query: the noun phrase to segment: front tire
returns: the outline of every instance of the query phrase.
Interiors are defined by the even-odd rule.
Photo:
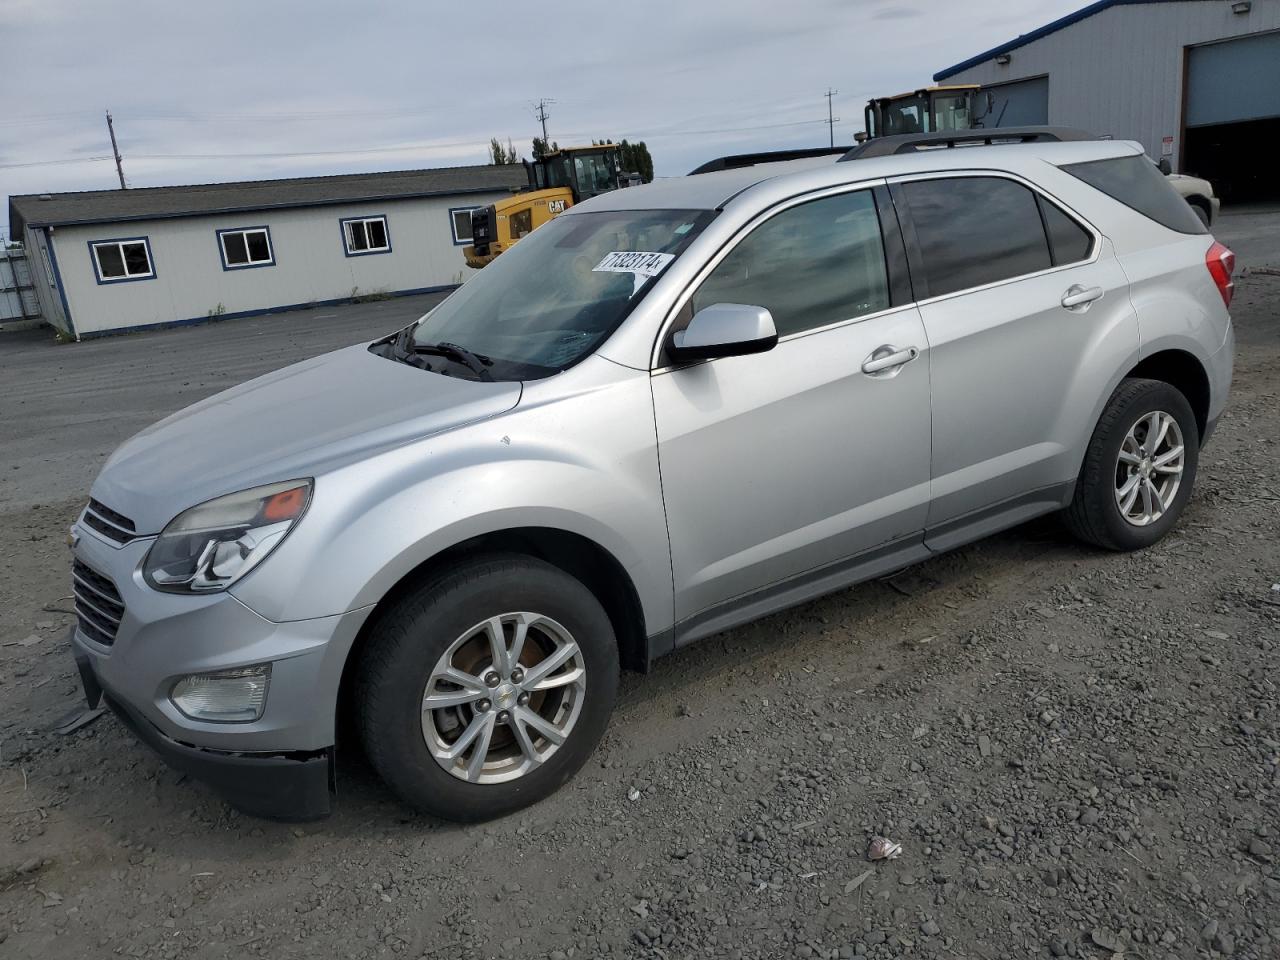
[[[538,801],[556,790],[584,764],[603,734],[614,703],[618,679],[618,650],[611,623],[597,599],[582,583],[557,568],[530,557],[512,555],[476,559],[428,581],[398,602],[375,626],[363,655],[356,687],[358,721],[364,745],[373,767],[398,796],[420,811],[449,820],[475,822],[502,816]]]
[[[1176,523],[1191,493],[1198,464],[1199,428],[1186,396],[1166,382],[1143,379],[1128,379],[1121,382],[1109,400],[1090,441],[1071,503],[1063,514],[1067,525],[1078,538],[1106,549],[1127,551],[1145,548],[1159,541]]]

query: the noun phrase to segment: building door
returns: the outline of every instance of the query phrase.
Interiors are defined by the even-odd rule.
[[[1229,202],[1280,199],[1280,178],[1275,175],[1276,156],[1280,146],[1280,30],[1187,49],[1185,84],[1184,139],[1180,171],[1209,179],[1219,196]]]
[[[986,127],[1010,127],[1048,124],[1048,89],[1049,79],[1046,75],[1027,79],[987,86],[982,88],[993,95],[993,109],[983,122]]]

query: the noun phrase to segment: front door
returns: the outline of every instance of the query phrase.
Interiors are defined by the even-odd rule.
[[[930,409],[927,345],[917,308],[892,302],[883,243],[873,192],[864,189],[794,203],[762,221],[728,252],[695,290],[687,315],[720,301],[764,306],[771,311],[781,340],[771,351],[658,371],[652,379],[662,482],[672,554],[676,620],[682,621],[775,584],[922,533],[928,505]]]

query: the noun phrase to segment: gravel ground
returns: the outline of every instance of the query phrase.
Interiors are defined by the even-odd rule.
[[[379,304],[325,318],[294,317],[151,335],[144,355],[138,337],[65,348],[5,340],[2,366],[4,478],[0,483],[0,957],[632,957],[1280,957],[1280,478],[1280,219],[1249,229],[1235,309],[1239,346],[1234,399],[1203,459],[1195,495],[1178,529],[1144,554],[1110,555],[1076,546],[1051,519],[1030,524],[900,573],[719,636],[662,661],[649,677],[625,677],[618,711],[599,752],[574,782],[535,808],[487,826],[464,828],[415,817],[386,793],[354,750],[342,754],[337,814],[302,828],[246,819],[163,765],[108,716],[66,735],[55,727],[80,709],[72,664],[62,639],[70,619],[64,536],[103,453],[141,424],[251,373],[392,327],[411,305]],[[877,833],[902,843],[901,858],[869,864],[866,844]]]

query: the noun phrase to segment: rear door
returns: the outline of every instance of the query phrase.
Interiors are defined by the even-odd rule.
[[[772,311],[780,342],[769,352],[656,370],[652,379],[663,493],[667,511],[678,622],[752,595],[766,587],[807,573],[816,577],[833,564],[907,537],[921,541],[928,501],[929,397],[926,337],[905,282],[900,240],[887,191],[863,188],[793,202],[768,213],[705,269],[680,317],[720,301],[758,305]],[[880,217],[887,214],[896,246],[887,259]],[[863,365],[885,356],[890,365],[864,373]]]
[[[998,527],[1042,511],[1067,494],[1078,470],[1080,437],[1115,367],[1098,359],[1137,350],[1138,334],[1125,276],[1103,236],[1059,202],[1011,175],[982,172],[972,174],[952,173],[896,182],[891,189],[902,213],[924,327],[929,341],[933,415],[929,546],[943,548],[980,533],[984,517]]]

